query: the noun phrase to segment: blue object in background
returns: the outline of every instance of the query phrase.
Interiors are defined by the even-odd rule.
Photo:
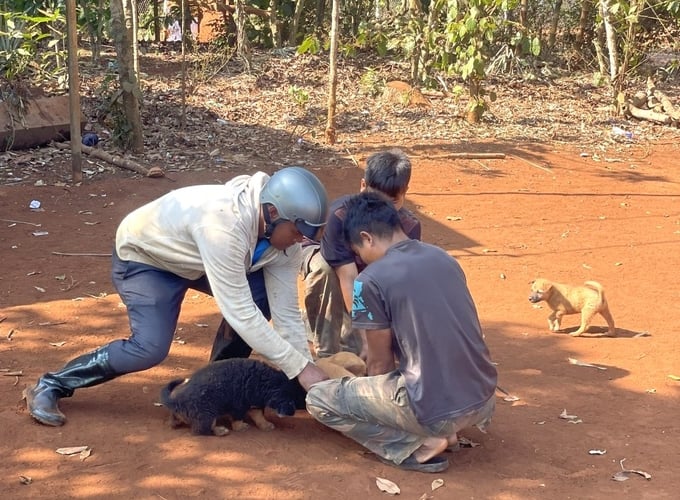
[[[97,134],[92,132],[88,132],[82,136],[82,143],[87,146],[92,147],[96,146],[99,142],[99,138]]]

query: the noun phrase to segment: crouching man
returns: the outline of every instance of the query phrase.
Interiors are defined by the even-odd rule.
[[[442,472],[450,463],[442,454],[448,446],[457,443],[457,432],[472,425],[483,429],[490,421],[494,411],[497,374],[484,341],[475,305],[467,287],[465,275],[456,260],[439,248],[408,237],[402,230],[398,213],[392,202],[376,192],[364,192],[349,199],[343,233],[353,249],[368,266],[357,277],[354,283],[352,320],[355,327],[365,330],[368,376],[327,380],[313,385],[307,395],[307,410],[320,422],[344,434],[375,453],[383,462],[403,469],[424,472]]]

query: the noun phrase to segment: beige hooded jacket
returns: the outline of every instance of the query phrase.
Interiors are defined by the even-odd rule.
[[[298,303],[297,279],[302,257],[300,245],[296,244],[281,252],[270,246],[253,266],[252,257],[257,242],[260,207],[260,193],[269,176],[261,171],[251,176],[242,174],[223,185],[198,185],[175,190],[135,210],[125,217],[116,232],[116,251],[120,258],[150,265],[192,280],[206,275],[220,311],[229,324],[251,347],[285,372],[290,379],[297,376],[312,358],[309,349]],[[260,312],[252,298],[246,274],[264,268],[264,276],[274,329]]]

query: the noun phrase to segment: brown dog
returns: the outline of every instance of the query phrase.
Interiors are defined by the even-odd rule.
[[[594,281],[586,281],[583,286],[577,286],[555,283],[545,279],[539,278],[531,282],[531,294],[528,300],[533,303],[545,301],[553,311],[548,320],[550,331],[559,331],[562,316],[579,313],[581,314],[581,323],[579,328],[569,335],[574,336],[581,336],[588,327],[593,316],[597,313],[601,314],[607,322],[609,336],[616,336],[616,332],[614,320],[609,310],[602,285]]]

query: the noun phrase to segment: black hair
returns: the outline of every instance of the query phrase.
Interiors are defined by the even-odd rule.
[[[365,183],[368,188],[379,191],[392,198],[394,198],[406,191],[411,177],[411,163],[408,157],[399,149],[391,149],[391,150],[375,153],[368,157],[364,177]]]
[[[380,193],[372,191],[365,191],[349,198],[346,204],[346,211],[343,226],[345,240],[352,245],[360,245],[362,241],[360,234],[363,230],[379,238],[390,238],[401,226],[401,220],[392,200]]]

